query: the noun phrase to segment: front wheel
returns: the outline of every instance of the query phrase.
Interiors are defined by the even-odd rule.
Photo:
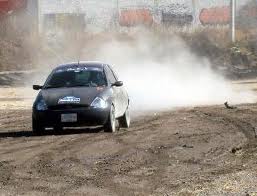
[[[112,133],[116,132],[116,123],[115,110],[114,106],[111,106],[109,117],[107,122],[105,126],[104,127],[104,131],[107,132],[112,132]]]
[[[55,125],[53,128],[55,134],[59,134],[62,133],[63,129],[64,128],[60,125]]]
[[[129,128],[130,126],[130,121],[131,123],[129,108],[128,106],[123,116],[119,119],[119,123],[122,128]]]
[[[42,135],[44,131],[44,128],[36,119],[32,118],[32,129],[34,134],[37,135]]]

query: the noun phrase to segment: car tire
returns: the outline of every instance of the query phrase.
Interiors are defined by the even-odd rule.
[[[105,124],[104,129],[105,132],[109,132],[113,133],[116,132],[117,128],[116,130],[116,124],[115,109],[113,105],[112,104],[110,111],[110,112],[107,123]]]
[[[44,128],[36,119],[32,118],[32,128],[34,135],[39,135],[37,136],[42,135],[43,135],[44,129]]]
[[[54,133],[54,134],[58,134],[62,133],[63,129],[63,127],[59,125],[57,125],[53,127]]]
[[[128,106],[123,116],[119,119],[119,123],[121,128],[129,128],[130,126],[131,118],[130,120],[130,115],[129,106]]]

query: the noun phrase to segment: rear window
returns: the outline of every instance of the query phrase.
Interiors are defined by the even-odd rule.
[[[103,70],[96,68],[69,68],[67,69],[59,69],[54,72],[47,81],[44,87],[47,88],[52,88],[71,87],[95,87],[106,86],[107,84],[105,75],[103,71]]]

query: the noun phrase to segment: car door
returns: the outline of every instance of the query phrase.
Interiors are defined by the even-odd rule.
[[[116,117],[122,116],[121,115],[121,109],[120,92],[120,88],[115,86],[112,86],[112,84],[113,84],[117,81],[112,71],[108,65],[105,66],[106,77],[107,75],[108,84],[112,90],[113,91],[113,95],[112,99],[115,109]]]

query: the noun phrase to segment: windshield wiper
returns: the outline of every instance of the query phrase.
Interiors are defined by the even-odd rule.
[[[66,86],[53,86],[49,85],[44,87],[45,89],[56,88],[66,88]]]
[[[67,87],[90,87],[90,85],[88,84],[78,84],[76,85],[71,85]]]
[[[44,87],[45,89],[56,88],[66,88],[81,87],[91,87],[91,85],[89,84],[75,84],[77,85],[73,85],[61,86],[56,86],[48,85]]]

